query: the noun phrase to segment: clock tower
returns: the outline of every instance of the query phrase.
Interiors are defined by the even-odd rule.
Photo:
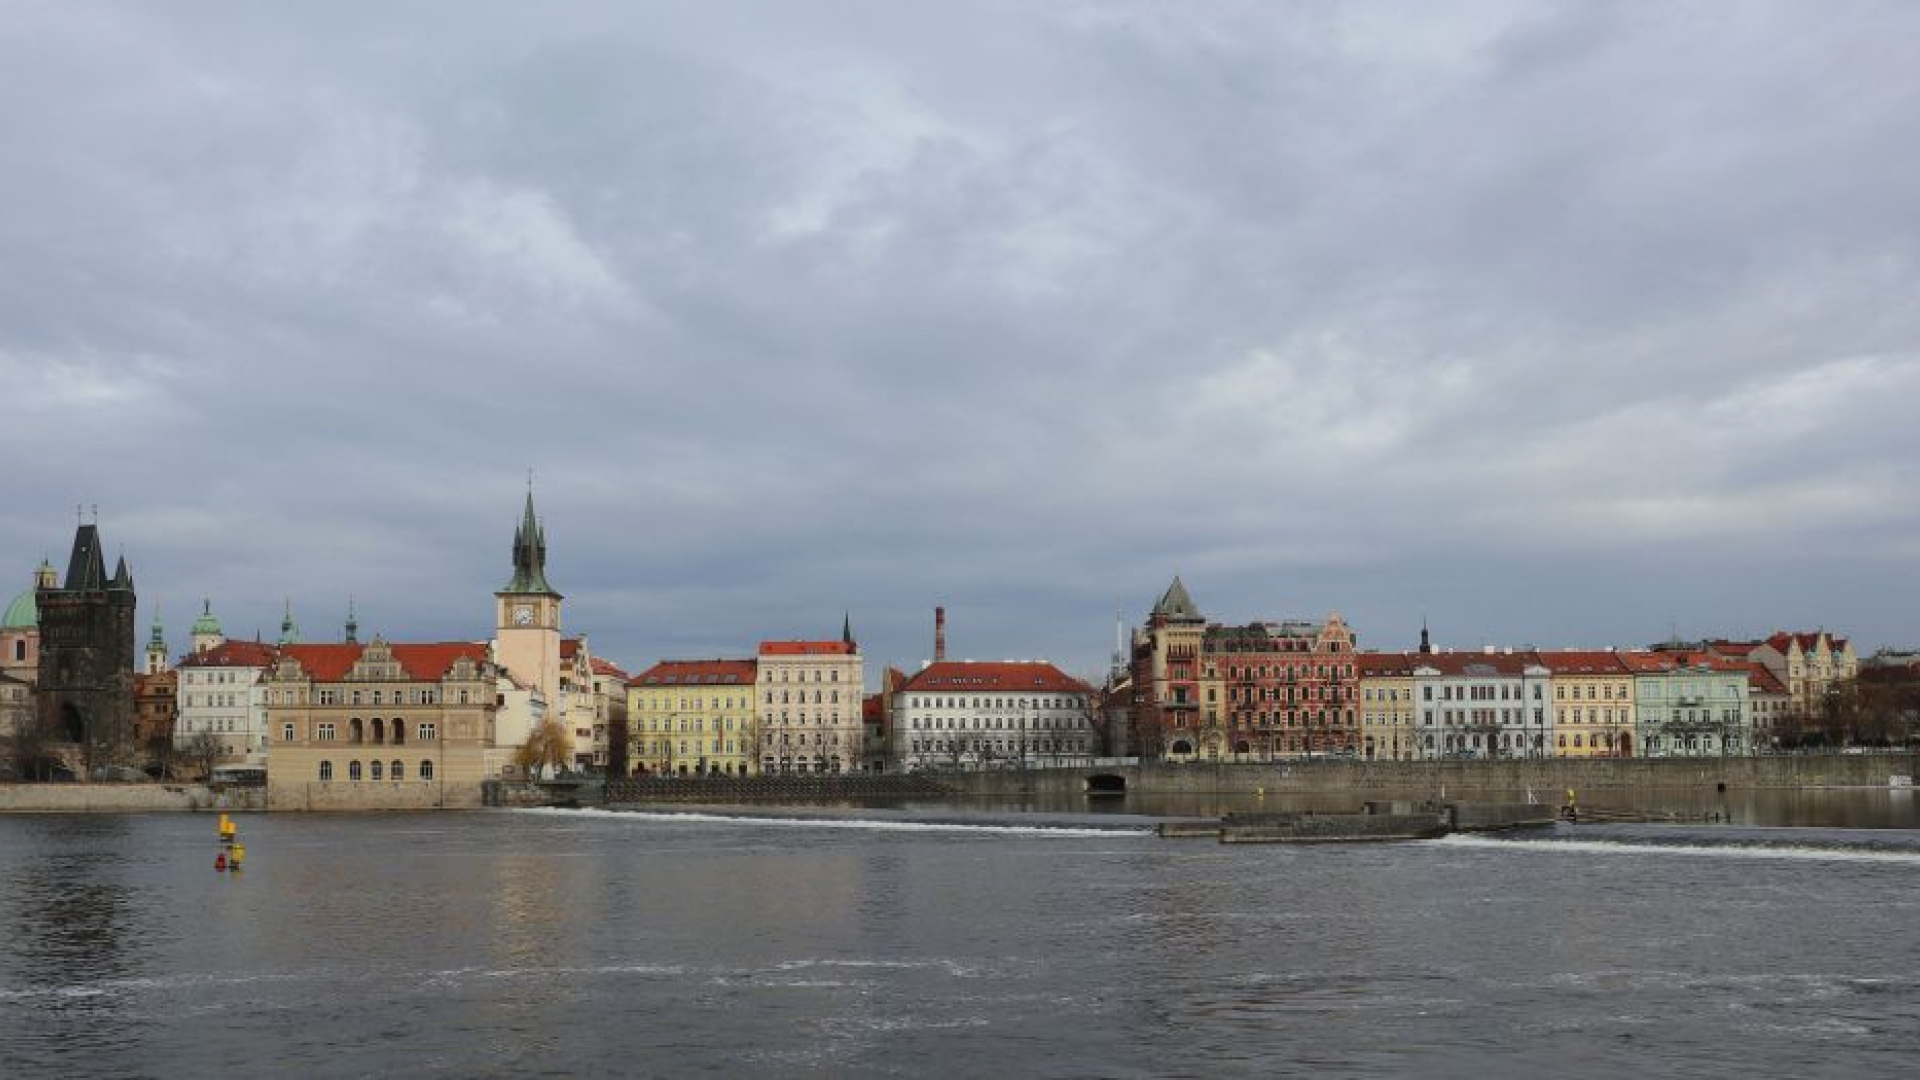
[[[529,489],[522,524],[517,528],[513,545],[513,577],[509,583],[495,594],[497,601],[495,659],[519,681],[537,687],[551,708],[558,706],[560,685],[560,616],[562,597],[545,579],[544,568],[546,553],[544,530],[535,513],[532,493]]]

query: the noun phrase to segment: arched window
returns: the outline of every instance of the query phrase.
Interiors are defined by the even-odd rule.
[[[348,779],[352,781],[358,781],[362,779],[362,764],[357,760],[349,762]]]
[[[390,778],[395,781],[400,781],[404,779],[404,763],[397,759],[391,762],[390,771]]]
[[[332,780],[333,776],[333,767],[331,761],[322,761],[319,765],[319,772],[318,777],[321,782],[328,782]]]
[[[24,661],[25,657],[25,640],[23,638],[15,640],[14,647],[14,661]]]
[[[376,781],[381,780],[383,775],[383,767],[382,762],[376,759],[370,763],[370,779]]]
[[[401,745],[405,743],[405,723],[403,718],[395,717],[392,721],[392,742],[396,745]]]
[[[420,765],[419,772],[420,779],[429,781],[433,779],[434,775],[433,762],[430,760],[423,760]]]

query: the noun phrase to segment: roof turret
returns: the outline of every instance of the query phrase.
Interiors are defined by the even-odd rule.
[[[1173,622],[1204,622],[1204,618],[1188,593],[1180,577],[1176,575],[1170,586],[1155,605],[1151,614]]]

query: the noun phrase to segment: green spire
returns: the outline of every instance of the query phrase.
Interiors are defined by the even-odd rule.
[[[535,512],[531,487],[527,494],[522,524],[516,530],[513,548],[514,574],[509,583],[500,591],[504,594],[560,596],[545,578],[544,570],[546,547],[543,528]]]
[[[290,597],[285,600],[285,607],[278,642],[281,646],[292,645],[301,643],[300,633],[291,613],[291,604]]]
[[[164,637],[164,627],[156,605],[150,629],[150,637],[149,646],[150,650],[157,649],[164,652],[166,648]]]

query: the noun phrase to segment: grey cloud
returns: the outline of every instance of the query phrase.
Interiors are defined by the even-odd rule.
[[[1374,645],[1407,641],[1423,609],[1462,639],[1621,644],[1662,635],[1672,620],[1729,633],[1824,622],[1876,643],[1912,636],[1916,354],[1916,85],[1901,47],[1920,27],[1909,5],[1216,5],[824,4],[336,7],[72,5],[15,9],[0,54],[0,382],[8,391],[0,546],[24,578],[40,553],[61,548],[72,503],[90,501],[175,625],[200,594],[270,632],[289,593],[310,632],[332,626],[354,592],[370,628],[423,637],[484,635],[525,468],[535,466],[571,624],[625,663],[834,629],[848,606],[877,660],[915,661],[926,650],[926,608],[945,600],[972,655],[1050,654],[1085,672],[1105,657],[1116,607],[1134,620],[1177,569],[1209,612],[1235,618],[1342,610]]]

